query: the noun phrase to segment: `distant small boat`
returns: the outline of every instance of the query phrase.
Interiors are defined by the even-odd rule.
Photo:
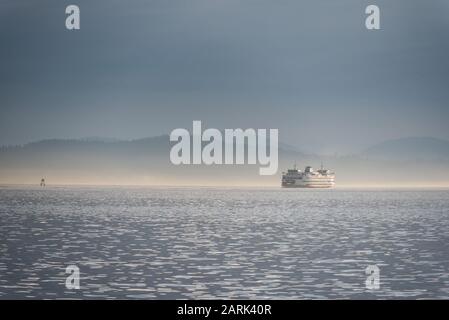
[[[301,188],[332,188],[335,184],[334,180],[335,178],[335,174],[329,170],[325,169],[321,166],[321,170],[314,171],[312,167],[307,166],[303,172],[297,169],[295,164],[294,169],[288,169],[287,173],[284,172],[282,176],[282,187]]]
[[[45,185],[45,180],[46,179],[42,178],[40,184],[41,187],[45,187],[46,183]]]

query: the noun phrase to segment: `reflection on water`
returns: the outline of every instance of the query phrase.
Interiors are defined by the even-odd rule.
[[[52,299],[97,298],[175,299],[190,298],[268,299],[331,298],[449,298],[449,191],[352,190],[232,189],[198,188],[28,188],[0,187],[0,298],[48,298]],[[73,263],[81,269],[81,290],[65,289],[65,268]],[[373,263],[380,267],[380,289],[373,291],[365,288],[365,268]]]

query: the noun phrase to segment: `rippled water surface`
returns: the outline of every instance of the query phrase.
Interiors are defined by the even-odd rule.
[[[297,299],[302,298],[449,298],[449,190],[317,190],[185,188],[117,188],[73,187],[36,188],[0,187],[0,298],[39,298],[62,299],[85,298],[95,299],[114,298],[152,299],[219,298]],[[68,290],[65,286],[66,277],[65,268],[69,265],[77,265],[81,271],[80,290]],[[380,289],[367,290],[365,269],[369,264],[380,267]]]

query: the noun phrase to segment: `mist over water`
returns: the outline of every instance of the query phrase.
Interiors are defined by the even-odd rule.
[[[449,298],[449,190],[420,190],[380,189],[288,190],[277,188],[181,188],[77,187],[1,187],[0,192],[0,298],[131,298],[135,299],[230,298],[289,299],[304,298]],[[365,267],[376,264],[380,269],[380,290],[368,290],[365,286]],[[81,268],[80,290],[67,290],[65,268],[72,264]]]

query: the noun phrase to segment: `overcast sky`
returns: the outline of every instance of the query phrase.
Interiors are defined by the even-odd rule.
[[[330,0],[136,0],[54,1],[0,0],[0,144],[18,144],[48,138],[112,137],[128,139],[164,134],[178,127],[191,128],[192,120],[202,120],[205,126],[219,128],[279,128],[281,140],[309,151],[324,152],[350,152],[387,139],[411,136],[433,136],[449,140],[449,0],[392,1]],[[76,3],[81,8],[81,31],[65,30],[65,6]],[[381,9],[381,31],[365,30],[365,6],[376,3]]]

